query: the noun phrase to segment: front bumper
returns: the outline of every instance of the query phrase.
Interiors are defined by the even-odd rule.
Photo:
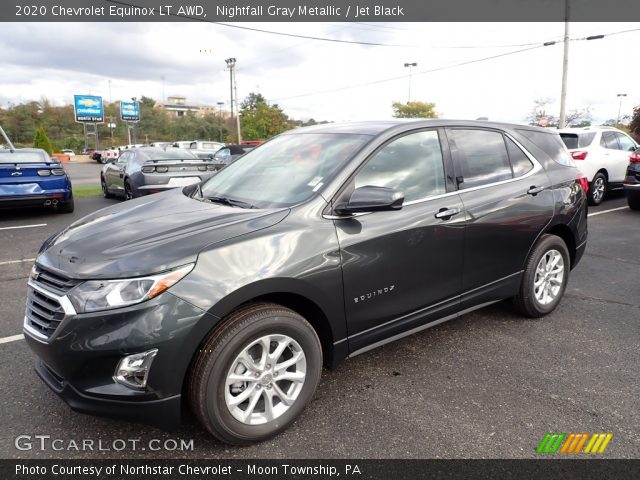
[[[218,319],[166,291],[154,299],[129,307],[107,311],[66,316],[49,339],[35,334],[25,321],[24,335],[28,345],[37,354],[36,371],[41,379],[73,409],[84,413],[121,418],[168,428],[176,427],[181,417],[181,397],[184,378],[193,356],[202,339]],[[114,381],[115,370],[121,358],[127,355],[147,351],[154,348],[159,349],[150,370],[146,390],[137,390]]]

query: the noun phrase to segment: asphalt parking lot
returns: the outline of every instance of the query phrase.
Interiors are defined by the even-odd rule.
[[[0,458],[175,458],[533,458],[539,441],[546,432],[612,432],[614,437],[603,456],[610,458],[637,458],[640,454],[640,352],[637,345],[640,338],[640,213],[627,210],[624,198],[619,195],[590,210],[588,249],[580,265],[573,271],[564,301],[552,315],[540,320],[523,319],[515,314],[506,301],[350,359],[333,371],[325,371],[316,397],[302,417],[287,431],[273,440],[252,447],[232,448],[214,441],[192,420],[176,431],[164,432],[155,428],[74,413],[38,379],[33,369],[33,356],[20,337],[28,273],[41,241],[65,225],[97,209],[119,201],[94,197],[77,199],[74,214],[58,215],[40,211],[0,212],[0,365]],[[99,441],[110,450],[17,450],[14,439],[20,435],[44,435],[63,440],[64,445],[88,439]],[[116,439],[140,439],[143,446],[151,439],[193,439],[193,451],[172,451],[128,448],[121,451],[112,448]],[[98,171],[99,165],[78,166],[90,181],[89,167]]]

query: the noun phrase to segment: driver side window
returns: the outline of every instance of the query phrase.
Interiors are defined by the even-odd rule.
[[[355,188],[366,186],[378,186],[391,188],[404,194],[406,202],[417,200],[440,194],[446,193],[443,159],[437,130],[428,130],[414,133],[401,137],[389,143],[371,157],[355,177]]]

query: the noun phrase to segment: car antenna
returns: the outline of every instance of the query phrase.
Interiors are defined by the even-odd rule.
[[[15,148],[14,146],[7,135],[1,125],[0,126],[0,132],[9,146],[9,147],[12,152],[16,149]]]

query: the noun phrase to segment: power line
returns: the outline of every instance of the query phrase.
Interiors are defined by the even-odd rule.
[[[208,23],[226,27],[268,34],[297,38],[337,43],[361,45],[391,47],[410,47],[413,45],[392,44],[373,42],[367,42],[351,40],[346,40],[324,37],[313,36],[289,33],[262,29],[240,25],[218,22],[214,22],[195,17],[170,13],[170,16],[198,21],[204,23]],[[137,5],[116,0],[106,0],[107,2],[130,7],[140,7]]]
[[[446,66],[438,67],[431,69],[413,73],[414,76],[419,75],[423,75],[449,69],[456,68],[462,66],[481,62],[512,55],[545,47],[544,43],[536,46],[530,47],[509,52],[507,52],[477,59],[470,60]],[[341,87],[303,94],[292,96],[273,99],[272,101],[278,101],[287,100],[311,96],[362,87],[384,83],[407,78],[408,75],[402,75],[354,85]]]

